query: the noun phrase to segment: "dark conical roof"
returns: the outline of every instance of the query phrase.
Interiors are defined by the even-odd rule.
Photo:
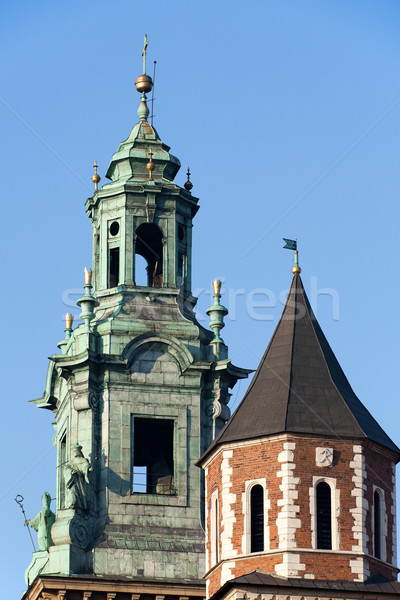
[[[314,315],[303,287],[300,276],[295,274],[282,316],[244,398],[231,418],[215,440],[206,455],[215,445],[287,432],[312,434],[350,438],[368,438],[398,453],[399,449],[391,440],[356,396],[351,387],[325,337]]]

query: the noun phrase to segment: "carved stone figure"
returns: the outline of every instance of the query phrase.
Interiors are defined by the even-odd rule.
[[[93,469],[90,463],[84,456],[82,452],[82,446],[76,444],[72,447],[70,461],[66,466],[66,470],[68,471],[66,487],[69,492],[69,507],[84,512],[88,512],[90,508],[90,500],[91,486],[89,477]]]
[[[27,520],[26,523],[38,532],[38,542],[40,551],[47,551],[49,547],[54,545],[51,536],[51,528],[54,523],[56,518],[54,513],[50,510],[51,498],[50,493],[45,492],[42,497],[43,509],[32,519]]]

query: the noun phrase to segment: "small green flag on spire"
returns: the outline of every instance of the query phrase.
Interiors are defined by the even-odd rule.
[[[284,249],[295,250],[297,250],[297,241],[284,238],[283,239],[284,243],[285,241],[285,246],[283,246]]]

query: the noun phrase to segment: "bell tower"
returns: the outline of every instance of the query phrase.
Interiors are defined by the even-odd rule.
[[[112,158],[105,177],[112,181],[94,194],[86,204],[87,212],[92,222],[94,239],[93,247],[94,283],[98,293],[124,286],[136,286],[138,278],[137,256],[142,257],[147,264],[147,287],[154,289],[164,288],[177,289],[187,298],[191,289],[191,279],[192,221],[198,209],[198,199],[191,195],[192,184],[189,179],[182,188],[173,183],[174,179],[180,168],[180,161],[169,152],[171,148],[162,142],[156,130],[147,120],[149,113],[146,95],[152,88],[152,80],[146,73],[146,55],[147,49],[145,43],[143,74],[137,77],[135,85],[142,98],[138,110],[139,122],[134,126],[127,139],[121,143]]]
[[[84,575],[97,581],[113,578],[147,581],[147,593],[152,594],[151,582],[157,581],[158,596],[165,581],[175,581],[174,585],[198,585],[197,596],[203,596],[204,552],[204,480],[195,463],[229,417],[229,390],[251,371],[232,366],[227,347],[219,336],[226,310],[219,303],[219,287],[211,310],[216,336],[197,322],[194,311],[196,300],[191,294],[192,223],[198,209],[198,199],[192,195],[189,177],[182,188],[173,181],[181,166],[148,120],[147,95],[153,84],[146,72],[147,44],[145,40],[143,74],[136,79],[136,88],[141,94],[139,121],[112,157],[106,175],[110,182],[100,187],[100,177],[95,164],[94,194],[85,202],[93,233],[93,272],[85,269],[85,293],[78,302],[83,322],[73,329],[71,318],[67,315],[65,339],[59,344],[62,353],[51,356],[44,395],[35,404],[54,412],[58,458],[56,519],[51,531],[53,545],[34,559],[26,574],[30,587],[39,575],[62,577],[61,589],[69,589],[70,576]],[[139,279],[139,259],[146,262],[146,280]],[[174,595],[188,596],[181,587]]]

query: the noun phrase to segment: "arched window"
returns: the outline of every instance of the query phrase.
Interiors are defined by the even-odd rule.
[[[250,495],[250,510],[251,514],[250,519],[250,552],[259,552],[264,550],[264,488],[260,485],[254,485],[251,490]]]
[[[151,223],[143,223],[136,229],[135,246],[135,254],[143,257],[147,263],[147,285],[150,287],[162,287],[163,283],[163,245],[162,240],[163,238],[161,230],[155,225]]]
[[[331,488],[327,482],[323,481],[316,485],[316,513],[317,545],[317,549],[332,550],[332,511]]]
[[[382,532],[381,513],[381,498],[379,492],[375,490],[374,495],[374,556],[379,559],[381,558],[381,536]]]
[[[385,498],[383,490],[374,486],[373,497],[373,510],[372,514],[373,524],[373,555],[380,560],[386,561],[387,556],[386,551],[387,524],[385,506]]]

